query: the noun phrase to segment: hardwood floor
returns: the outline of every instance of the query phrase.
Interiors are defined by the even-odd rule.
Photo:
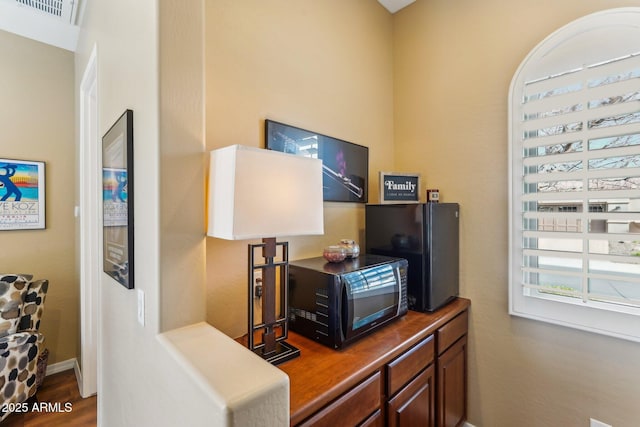
[[[74,370],[69,370],[48,376],[47,376],[37,393],[37,403],[30,403],[29,407],[41,410],[27,413],[14,413],[0,423],[1,427],[95,427],[97,423],[97,396],[84,399],[80,396]]]

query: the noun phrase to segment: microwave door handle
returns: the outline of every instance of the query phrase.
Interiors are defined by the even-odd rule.
[[[396,315],[400,315],[402,312],[402,306],[403,294],[402,279],[400,270],[397,266],[395,269],[394,267],[394,274],[396,281],[397,291],[397,311]]]
[[[343,343],[347,339],[349,334],[349,330],[348,326],[351,322],[350,318],[349,301],[347,291],[348,283],[342,282],[340,287],[341,289],[340,314],[340,318],[342,338]]]

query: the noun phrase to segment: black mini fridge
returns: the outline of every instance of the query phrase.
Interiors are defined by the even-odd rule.
[[[459,292],[459,203],[414,203],[412,204],[370,204],[365,207],[365,247],[367,253],[403,258],[408,260],[408,281],[407,292],[408,308],[415,311],[428,312],[435,311],[457,296]]]

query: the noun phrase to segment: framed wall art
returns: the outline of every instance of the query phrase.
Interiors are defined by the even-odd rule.
[[[0,158],[0,230],[45,229],[45,163],[40,161],[17,160]]]
[[[420,174],[406,173],[380,172],[379,180],[380,190],[380,203],[418,203],[420,200],[419,194],[420,186]]]
[[[367,203],[368,199],[368,147],[363,146],[292,126],[270,120],[265,120],[265,147],[269,149],[298,155],[321,159],[323,164],[323,199],[327,201]]]
[[[129,290],[134,288],[134,237],[133,180],[134,176],[133,163],[133,110],[126,110],[102,138],[103,226],[103,271]]]

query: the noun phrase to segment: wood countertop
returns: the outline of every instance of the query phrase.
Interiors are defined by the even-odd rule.
[[[423,339],[434,333],[445,324],[470,306],[470,300],[458,298],[433,313],[422,313],[410,311],[404,316],[391,322],[375,332],[341,350],[335,350],[293,332],[289,332],[288,342],[301,350],[301,356],[277,366],[290,377],[290,424],[296,425],[310,416],[344,393],[392,360]]]

